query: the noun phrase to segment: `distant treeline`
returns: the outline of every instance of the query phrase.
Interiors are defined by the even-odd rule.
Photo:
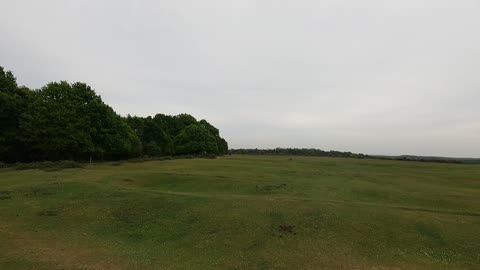
[[[229,152],[231,154],[239,154],[262,155],[274,155],[309,156],[332,157],[362,158],[368,157],[367,155],[348,152],[334,151],[326,151],[318,149],[308,148],[276,148],[274,149],[230,149]]]
[[[381,159],[393,160],[404,161],[428,162],[441,163],[466,164],[480,164],[480,159],[472,158],[461,158],[443,157],[421,156],[404,155],[400,156],[377,156],[371,155],[373,156],[369,156],[370,158]]]
[[[38,90],[31,90],[26,87],[19,87],[13,74],[0,67],[0,162],[24,162],[50,160],[113,160],[144,156],[187,155],[214,155],[228,153],[228,144],[219,134],[219,130],[205,120],[197,121],[192,115],[184,114],[173,116],[158,114],[153,117],[121,117],[98,96],[92,88],[83,83],[52,82]]]
[[[382,159],[386,160],[409,161],[424,162],[445,163],[468,164],[480,164],[480,159],[470,158],[460,158],[440,157],[418,156],[405,155],[401,156],[392,156],[370,155],[356,153],[336,151],[326,151],[318,149],[308,148],[277,148],[273,149],[230,149],[228,154],[237,154],[260,155],[273,155],[296,156],[307,156],[330,157],[355,158],[359,158]]]

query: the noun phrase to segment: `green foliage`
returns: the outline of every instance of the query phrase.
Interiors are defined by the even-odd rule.
[[[212,125],[204,119],[199,121],[199,125],[203,127],[208,130],[211,134],[218,137],[219,135],[219,130]]]
[[[181,114],[174,116],[166,115],[162,114],[158,114],[153,117],[153,121],[167,134],[169,135],[171,139],[175,138],[184,128],[192,124],[196,124],[197,123],[196,119],[192,116],[188,114]]]
[[[64,81],[50,83],[38,90],[32,91],[25,87],[18,87],[16,80],[12,73],[0,67],[0,161],[11,163],[20,161],[65,160],[113,160],[144,156],[167,156],[176,154],[174,139],[180,135],[181,142],[179,154],[186,154],[211,153],[220,154],[226,151],[226,142],[220,137],[217,129],[204,120],[198,122],[193,116],[186,114],[171,116],[160,114],[147,118],[129,116],[125,118],[120,117],[112,108],[105,104],[92,88],[83,83],[70,84]],[[201,127],[202,132],[193,134],[185,129],[193,125]],[[190,145],[185,140],[186,136],[193,141]]]
[[[220,137],[216,137],[218,148],[218,153],[223,155],[228,153],[228,145],[227,141],[223,138]]]
[[[194,124],[191,124],[182,130],[175,138],[176,153],[181,154],[197,154],[218,153],[218,148],[215,136],[202,126]]]
[[[17,135],[18,135],[19,118],[25,107],[27,97],[29,93],[29,90],[25,88],[21,88],[17,87],[16,79],[10,71],[5,72],[1,66],[0,69],[0,160],[8,161],[9,162],[17,160],[22,152],[23,147]]]
[[[83,164],[73,161],[69,160],[66,160],[62,161],[54,161],[56,162],[48,161],[37,162],[25,163],[19,163],[15,164],[14,168],[17,170],[21,170],[38,169],[45,171],[56,171],[64,169],[79,168],[83,168]]]
[[[205,120],[201,120],[200,122],[199,120],[199,124],[206,129],[213,135],[215,136],[216,140],[216,141],[218,152],[216,153],[221,154],[227,154],[228,152],[228,144],[225,139],[221,138],[219,135],[219,130]]]
[[[32,160],[44,160],[49,159],[53,160],[70,159],[78,158],[87,153],[89,149],[93,147],[92,141],[88,129],[90,123],[86,111],[94,97],[90,97],[74,88],[66,82],[51,83],[35,93],[30,102],[28,103],[26,113],[22,115],[20,123],[20,129],[24,143],[32,146],[29,155]]]
[[[143,118],[134,116],[127,116],[126,121],[135,132],[140,139],[143,147],[143,154],[151,156],[170,155],[174,154],[174,149],[173,142],[172,138],[168,135],[165,129],[165,125],[158,119],[150,117]]]
[[[140,139],[142,143],[144,155],[153,156],[179,155],[192,154],[196,155],[209,153],[216,154],[226,154],[228,151],[228,145],[226,141],[219,136],[219,130],[205,120],[197,121],[193,116],[186,114],[182,114],[175,116],[171,116],[162,114],[158,114],[153,117],[147,117],[127,116],[126,121],[132,128]]]
[[[88,86],[82,83],[76,83],[71,85],[66,82],[52,83],[37,91],[28,105],[26,112],[21,118],[20,127],[23,141],[27,145],[31,145],[29,156],[31,160],[89,159],[89,157],[100,159],[117,159],[140,155],[141,149],[140,141],[131,128],[110,107],[103,103],[100,97]]]

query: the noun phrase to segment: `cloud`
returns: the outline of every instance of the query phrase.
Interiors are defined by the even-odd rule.
[[[212,0],[144,1],[36,1],[16,0],[1,4],[4,12],[0,18],[0,64],[14,71],[20,83],[35,88],[56,80],[84,81],[92,85],[103,98],[121,114],[151,115],[160,112],[174,114],[185,112],[211,120],[223,133],[233,147],[252,147],[301,146],[384,154],[414,154],[460,156],[479,156],[478,129],[480,90],[480,34],[480,4],[477,0],[335,1],[216,1]]]

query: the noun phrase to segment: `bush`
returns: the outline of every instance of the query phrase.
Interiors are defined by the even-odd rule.
[[[113,162],[109,164],[112,166],[118,166],[122,165],[122,162]]]
[[[128,162],[133,163],[138,163],[143,162],[148,160],[143,157],[138,157],[140,158],[131,158],[127,160]]]
[[[74,161],[67,160],[63,161],[54,161],[56,162],[48,161],[39,162],[25,163],[18,163],[13,166],[17,170],[40,169],[40,170],[49,171],[56,171],[64,169],[75,168],[83,168],[82,164]]]
[[[208,153],[206,154],[201,155],[198,157],[202,158],[211,159],[216,159],[217,157],[217,155],[212,153]]]

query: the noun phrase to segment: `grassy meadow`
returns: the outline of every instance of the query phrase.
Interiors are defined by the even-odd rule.
[[[213,159],[194,159],[96,164],[56,171],[0,169],[0,269],[290,269],[480,269],[480,166],[358,159],[306,157],[232,155]]]

